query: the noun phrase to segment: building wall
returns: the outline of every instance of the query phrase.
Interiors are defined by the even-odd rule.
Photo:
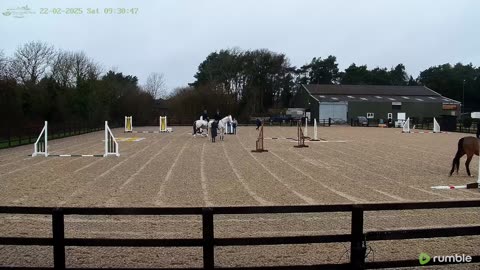
[[[432,103],[410,102],[402,102],[401,109],[393,109],[392,102],[360,102],[350,101],[348,108],[348,119],[355,118],[358,116],[365,116],[369,113],[374,113],[374,119],[382,119],[386,120],[389,113],[393,113],[393,119],[396,120],[397,114],[399,112],[405,112],[407,117],[414,118],[420,120],[424,118],[428,118],[439,117],[440,115],[449,114],[449,112],[444,111],[442,107],[442,103]]]
[[[309,108],[311,113],[311,117],[310,121],[313,122],[313,119],[317,119],[318,122],[319,118],[319,113],[320,115],[319,108],[319,102],[315,99],[312,97],[310,95],[308,100],[310,105],[308,106],[308,110]]]

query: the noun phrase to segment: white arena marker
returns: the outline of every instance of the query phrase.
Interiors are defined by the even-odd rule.
[[[305,121],[305,123],[304,136],[308,136],[308,119],[306,116]]]
[[[45,156],[46,158],[48,155],[48,123],[49,122],[45,121],[44,126],[39,136],[34,144],[34,151],[32,155],[32,157],[34,157],[41,154]]]
[[[403,133],[410,133],[410,120],[408,117],[407,120],[403,123],[402,130]]]

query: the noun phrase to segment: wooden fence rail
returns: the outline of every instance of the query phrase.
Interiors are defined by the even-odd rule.
[[[0,237],[0,245],[53,246],[54,265],[52,269],[76,269],[66,267],[65,247],[69,246],[100,247],[203,247],[203,269],[368,269],[410,267],[419,267],[419,260],[386,261],[366,262],[366,241],[372,241],[399,240],[425,238],[467,236],[480,235],[480,225],[450,228],[440,228],[372,231],[364,232],[364,211],[389,211],[426,209],[469,208],[480,207],[480,200],[462,201],[420,202],[376,204],[347,204],[304,206],[227,207],[197,208],[64,208],[0,206],[0,214],[19,214],[52,215],[52,238],[32,237]],[[65,238],[64,217],[68,215],[125,215],[129,216],[144,215],[160,216],[165,215],[189,215],[202,216],[202,238],[192,239],[143,239]],[[351,234],[303,236],[268,237],[216,238],[214,234],[214,215],[240,215],[263,214],[296,213],[324,213],[327,212],[351,212]],[[326,243],[335,243],[338,242],[350,242],[350,263],[331,264],[274,266],[223,268],[215,266],[215,247],[224,246],[245,246]],[[46,269],[43,267],[22,267],[0,266],[0,269]],[[480,263],[480,255],[472,255],[472,263]],[[439,263],[431,262],[427,265],[434,265]],[[84,269],[97,269],[95,268],[80,268]],[[147,268],[151,269],[163,269],[161,268]]]

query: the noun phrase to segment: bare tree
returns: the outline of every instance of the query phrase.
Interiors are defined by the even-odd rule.
[[[52,71],[51,69],[53,79],[63,87],[72,87],[75,81],[74,74],[74,61],[73,54],[69,52],[63,51],[58,51],[55,56],[52,65]]]
[[[9,60],[4,54],[2,49],[0,52],[0,79],[8,78],[10,74],[10,69]]]
[[[86,80],[88,73],[88,68],[89,60],[85,53],[83,52],[75,52],[72,57],[74,62],[73,69],[74,74],[77,83],[82,80]]]
[[[103,69],[101,65],[97,63],[96,63],[92,60],[88,62],[87,69],[87,79],[92,80],[97,80],[99,79]]]
[[[55,58],[55,60],[52,66],[52,73],[57,81],[63,85],[65,85],[64,83],[68,81],[68,85],[78,85],[79,82],[83,80],[94,80],[98,79],[102,71],[101,66],[93,61],[92,59],[88,58],[84,52],[59,52]]]
[[[156,73],[154,72],[149,75],[147,79],[146,83],[144,87],[144,90],[155,98],[155,99],[160,98],[165,98],[167,94],[166,91],[166,85],[164,79],[164,75],[161,73]]]
[[[37,41],[33,41],[28,43],[27,43],[21,47],[17,48],[13,59],[12,66],[14,74],[22,83],[27,84],[33,84],[37,83],[40,77],[44,75],[52,60],[55,53],[53,46]]]

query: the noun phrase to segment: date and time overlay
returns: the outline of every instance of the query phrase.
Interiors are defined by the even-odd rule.
[[[71,7],[53,8],[39,7],[37,8],[26,5],[24,6],[20,6],[8,8],[0,10],[2,17],[23,18],[34,16],[46,16],[50,15],[65,16],[78,16],[87,15],[92,16],[97,15],[117,15],[128,16],[137,15],[141,12],[139,8],[131,7],[102,7],[80,8]]]

